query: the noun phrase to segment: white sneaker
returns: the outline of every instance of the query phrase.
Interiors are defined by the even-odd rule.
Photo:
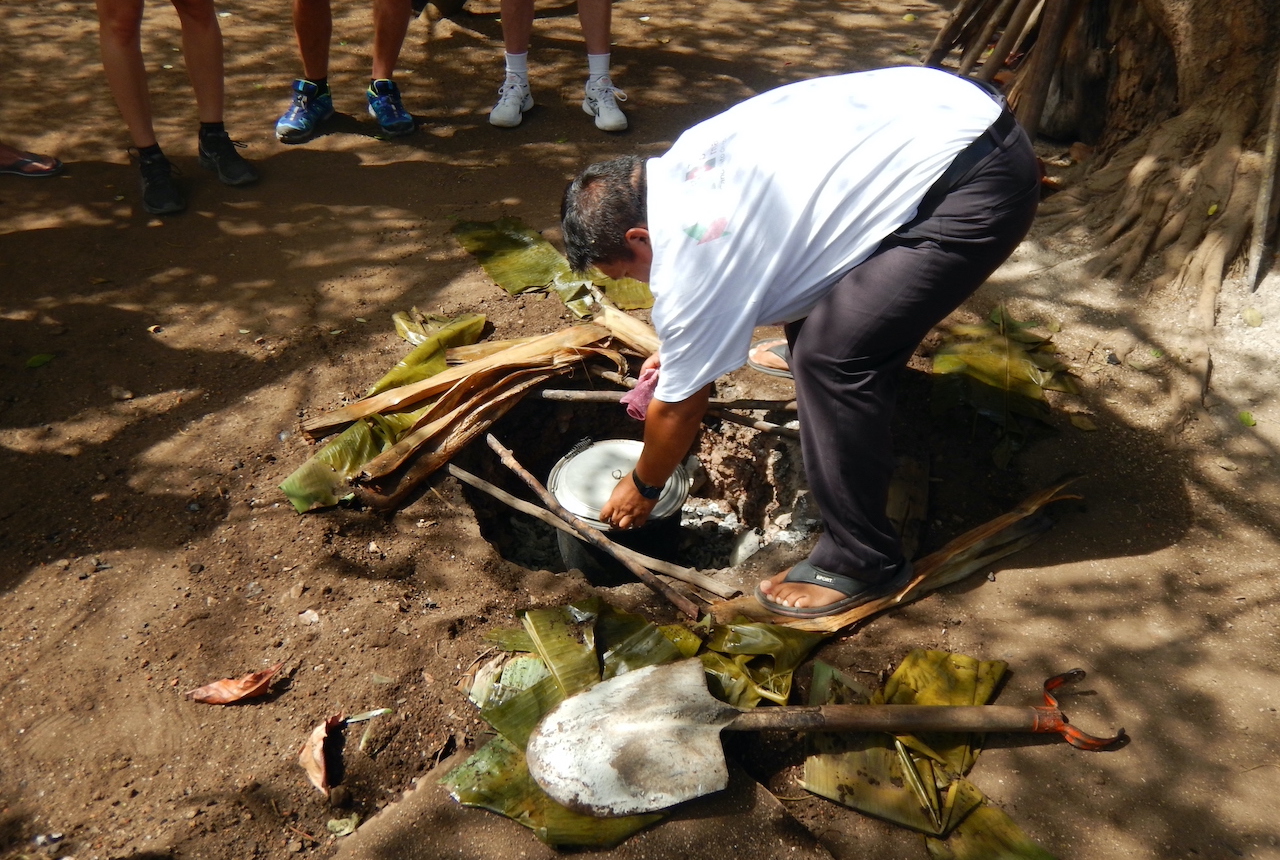
[[[582,107],[586,113],[595,117],[595,125],[600,129],[606,131],[621,131],[628,128],[628,120],[616,102],[628,100],[626,94],[614,86],[607,75],[593,81],[589,80],[585,87],[585,97]]]
[[[531,109],[534,105],[528,82],[517,75],[508,75],[499,90],[499,100],[488,116],[492,126],[511,128],[520,125],[523,113]]]

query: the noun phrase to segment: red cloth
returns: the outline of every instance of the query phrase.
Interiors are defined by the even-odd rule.
[[[650,368],[643,371],[638,379],[634,388],[622,397],[620,402],[625,405],[629,416],[636,420],[644,420],[658,382],[659,370]]]

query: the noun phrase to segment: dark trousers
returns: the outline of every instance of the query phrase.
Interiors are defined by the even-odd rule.
[[[1010,255],[1029,230],[1039,198],[1039,171],[1032,146],[1016,124],[979,162],[957,179],[946,178],[946,192],[931,194],[913,222],[884,240],[873,255],[843,275],[806,318],[785,326],[798,400],[805,474],[826,528],[808,560],[819,568],[874,583],[893,578],[904,559],[900,541],[886,514],[888,489],[894,466],[890,421],[901,371],[926,333],[960,305]]]

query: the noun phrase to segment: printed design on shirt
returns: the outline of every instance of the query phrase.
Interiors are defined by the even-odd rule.
[[[730,234],[726,229],[728,225],[728,218],[720,217],[705,225],[697,223],[684,228],[685,234],[696,240],[698,245],[705,244]]]
[[[727,160],[726,153],[726,146],[728,139],[715,142],[704,154],[700,163],[696,164],[686,172],[685,181],[688,182],[701,179],[703,184],[710,189],[718,189],[722,187],[725,181],[724,166]]]
[[[725,166],[728,160],[726,149],[731,137],[718,141],[706,150],[700,162],[688,169],[685,175],[685,182],[697,182],[699,193],[720,191],[725,185]],[[708,223],[696,222],[684,228],[684,233],[701,245],[721,238],[729,234],[727,230],[729,219],[723,216],[714,218]]]

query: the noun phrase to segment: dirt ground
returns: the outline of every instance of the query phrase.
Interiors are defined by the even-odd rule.
[[[813,75],[915,62],[948,11],[936,2],[629,0],[615,4],[615,81],[628,92],[629,133],[599,133],[578,105],[584,66],[574,7],[540,4],[532,55],[536,108],[515,131],[488,126],[502,52],[495,0],[473,0],[456,20],[414,20],[397,75],[421,131],[393,142],[379,141],[363,107],[371,31],[367,3],[337,10],[332,77],[338,113],[330,134],[297,148],[276,144],[271,128],[298,67],[286,3],[220,5],[227,54],[228,126],[264,174],[257,187],[225,189],[195,162],[193,108],[172,7],[149,1],[144,33],[158,132],[189,190],[190,211],[161,221],[142,213],[124,131],[102,79],[91,3],[32,0],[0,14],[0,139],[67,160],[65,177],[35,181],[0,175],[0,462],[11,483],[0,503],[0,857],[98,858],[553,857],[515,823],[452,804],[436,784],[441,763],[481,739],[483,726],[455,683],[487,648],[482,636],[530,606],[556,605],[588,591],[583,579],[509,561],[512,520],[443,477],[393,517],[349,508],[297,516],[276,486],[310,454],[297,423],[361,393],[406,351],[389,321],[396,310],[487,313],[495,339],[551,331],[571,320],[555,298],[507,298],[448,235],[453,221],[518,216],[553,239],[562,185],[580,166],[615,153],[658,153],[685,127],[751,94]],[[1088,731],[1125,727],[1134,740],[1120,752],[1086,755],[1057,744],[993,737],[972,778],[1037,841],[1062,859],[1280,858],[1280,696],[1276,569],[1280,551],[1280,407],[1274,390],[1280,353],[1280,277],[1273,273],[1253,295],[1229,279],[1219,305],[1211,400],[1182,434],[1165,433],[1192,297],[1121,286],[1085,275],[1086,235],[1036,232],[965,308],[974,317],[1004,301],[1016,318],[1044,322],[1085,392],[1057,403],[1057,430],[997,469],[983,423],[930,415],[924,375],[908,380],[899,425],[903,450],[927,462],[932,478],[926,550],[1008,508],[1028,491],[1075,472],[1081,501],[1057,506],[1053,531],[992,569],[830,641],[823,658],[856,671],[879,672],[919,646],[1008,661],[1013,674],[999,701],[1032,704],[1044,677],[1081,665],[1090,680],[1066,707]],[[731,801],[710,801],[625,843],[614,856],[924,858],[919,837],[790,788],[784,741],[768,756],[744,756],[749,771],[779,789],[777,801],[740,775]],[[349,747],[339,808],[331,808],[295,764],[300,743],[328,715],[386,707],[363,754]],[[707,432],[703,452],[729,451],[726,473],[796,474],[796,450],[747,431]],[[601,413],[530,406],[496,427],[497,436],[567,448]],[[184,690],[284,660],[288,677],[267,700],[223,709],[186,701]],[[729,393],[786,395],[787,383],[741,370],[723,383]],[[346,842],[326,830],[330,818],[385,812]],[[631,586],[613,599],[665,619],[670,610]],[[727,503],[757,523],[730,480]],[[1066,414],[1089,415],[1097,430],[1074,429]]]

